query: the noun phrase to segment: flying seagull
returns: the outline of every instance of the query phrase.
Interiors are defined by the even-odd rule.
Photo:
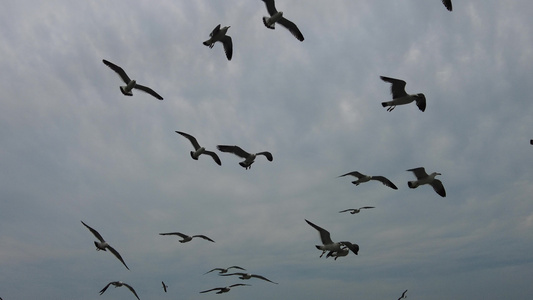
[[[232,153],[240,157],[246,159],[238,164],[240,164],[240,165],[246,169],[250,169],[257,155],[264,155],[269,161],[273,161],[273,157],[271,153],[267,151],[255,153],[256,154],[249,153],[245,151],[241,148],[237,146],[223,145],[218,145],[216,148],[222,152],[225,152]]]
[[[125,86],[120,86],[120,89],[123,94],[127,96],[133,96],[132,92],[131,92],[133,88],[143,91],[151,95],[160,100],[163,100],[163,98],[153,90],[151,88],[141,85],[137,84],[135,80],[131,80],[126,73],[122,68],[104,59],[103,62],[106,65],[118,74],[121,78],[127,85]]]
[[[106,242],[103,238],[97,231],[86,224],[82,221],[81,221],[84,226],[87,227],[100,242],[94,241],[95,247],[96,245],[96,250],[99,251],[101,250],[106,251],[108,248],[110,252],[123,263],[125,267],[129,270],[128,266],[127,266],[119,253]]]
[[[208,48],[213,48],[214,44],[218,41],[222,43],[224,48],[225,53],[228,60],[231,60],[233,51],[232,40],[230,36],[226,35],[227,32],[230,27],[231,26],[226,26],[222,28],[220,24],[213,29],[213,30],[210,34],[210,38],[202,43],[205,44],[203,45],[210,47]]]
[[[391,92],[393,100],[386,102],[382,102],[382,107],[389,107],[386,111],[392,111],[397,105],[401,105],[408,104],[414,101],[416,102],[416,104],[421,111],[424,112],[426,107],[426,99],[423,93],[408,95],[405,90],[406,82],[402,80],[383,76],[379,77],[384,81],[391,83]]]
[[[114,285],[116,287],[114,288],[125,286],[136,296],[136,298],[140,300],[137,294],[133,288],[129,285],[121,281],[115,281],[109,283],[99,292],[101,296],[104,293],[110,285]]]
[[[406,289],[402,294],[400,298],[398,300],[404,299],[408,297],[405,295],[407,291]],[[451,6],[451,3],[450,4]]]
[[[177,235],[181,237],[183,239],[178,241],[181,243],[185,243],[191,241],[193,238],[198,237],[212,242],[216,242],[215,241],[204,235],[197,235],[189,236],[185,234],[178,232],[171,232],[167,233],[158,233],[161,235]]]
[[[442,0],[442,2],[447,9],[448,11],[452,11],[452,4],[451,0]]]
[[[326,230],[318,226],[307,220],[305,220],[307,223],[318,231],[323,245],[316,245],[316,248],[323,251],[320,257],[322,257],[326,251],[332,251],[336,252],[341,251],[341,246],[343,245],[349,248],[353,252],[358,256],[359,247],[357,244],[353,244],[349,242],[339,242],[335,243],[331,240],[330,233]]]
[[[165,294],[167,291],[168,286],[166,285],[165,284],[162,280],[162,284]]]
[[[224,268],[215,268],[203,274],[204,275],[214,271],[219,271],[219,274],[223,274],[228,272],[228,270],[233,268],[243,270],[247,270],[238,266],[230,266],[232,267]]]
[[[441,175],[441,173],[434,172],[428,175],[423,167],[416,168],[407,170],[413,172],[417,179],[416,181],[409,181],[408,186],[413,189],[421,185],[428,184],[432,186],[436,193],[443,197],[446,197],[446,193],[443,185],[441,181],[435,178],[436,175]]]
[[[345,212],[350,211],[350,214],[355,214],[359,213],[361,209],[369,209],[374,208],[376,207],[368,206],[363,206],[365,207],[361,207],[356,209],[348,209],[340,211],[338,212],[341,213]]]
[[[365,175],[359,172],[355,171],[354,171],[339,176],[337,177],[341,177],[350,175],[359,178],[355,181],[352,181],[353,184],[358,185],[362,183],[367,182],[371,180],[374,180],[379,181],[385,185],[393,189],[397,190],[397,188],[390,180],[385,177],[381,176],[373,176]]]
[[[198,158],[201,154],[205,154],[211,156],[216,163],[220,166],[221,165],[221,161],[216,153],[211,151],[207,151],[205,148],[200,146],[195,137],[186,133],[178,131],[174,131],[177,133],[187,138],[191,143],[195,149],[195,151],[191,151],[190,153],[191,157],[195,160],[198,160]]]
[[[229,274],[223,274],[220,276],[231,276],[236,275],[240,276],[239,278],[243,280],[247,280],[251,278],[258,278],[275,284],[279,284],[277,283],[272,281],[260,275],[253,274],[247,273],[233,273]]]
[[[270,29],[275,29],[275,23],[277,23],[288,29],[299,41],[304,41],[304,37],[296,25],[292,22],[283,17],[283,12],[279,11],[279,13],[275,7],[274,0],[262,0],[265,2],[267,10],[271,17],[263,17],[263,22],[266,27]]]
[[[229,286],[223,287],[219,287],[203,291],[199,292],[202,293],[204,293],[216,290],[218,290],[219,291],[215,294],[220,294],[229,292],[232,287],[239,286],[251,286],[248,284],[234,284]]]

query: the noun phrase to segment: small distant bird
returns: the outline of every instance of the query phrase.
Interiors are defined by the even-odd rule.
[[[421,185],[428,184],[432,186],[436,193],[443,197],[446,197],[446,192],[443,185],[441,181],[434,177],[438,175],[441,175],[441,173],[434,172],[428,175],[423,167],[416,168],[407,170],[413,172],[417,179],[416,181],[409,181],[408,186],[413,189]]]
[[[211,151],[207,151],[205,148],[200,146],[195,137],[186,133],[178,131],[174,131],[177,133],[187,138],[191,143],[195,149],[195,151],[191,151],[190,153],[191,157],[195,160],[198,160],[198,157],[202,154],[208,155],[212,157],[215,162],[220,166],[221,165],[221,161],[216,153]]]
[[[220,276],[231,276],[236,275],[240,276],[239,278],[243,280],[247,280],[253,278],[258,278],[275,284],[279,284],[277,283],[272,281],[260,275],[253,274],[247,273],[233,273],[229,274],[223,274]]]
[[[321,241],[323,245],[315,245],[317,249],[321,250],[323,251],[320,257],[322,257],[326,251],[332,251],[336,252],[341,251],[341,246],[343,245],[349,248],[354,254],[358,255],[359,247],[357,244],[353,244],[345,241],[339,242],[334,243],[331,239],[329,231],[326,230],[318,226],[307,220],[305,220],[309,225],[316,229],[319,233]]]
[[[448,11],[452,11],[452,4],[451,0],[442,0],[442,2],[447,9]]]
[[[407,290],[405,290],[402,294],[400,298],[398,300],[404,299],[407,298],[406,294]]]
[[[123,263],[125,267],[129,270],[128,266],[125,263],[123,259],[119,253],[106,242],[103,238],[97,231],[86,224],[82,221],[81,221],[84,226],[87,227],[100,242],[94,241],[95,247],[96,245],[96,250],[99,251],[101,250],[106,251],[108,248],[110,252]]]
[[[368,206],[363,206],[365,207],[361,207],[356,209],[348,209],[340,211],[338,212],[341,213],[345,212],[350,211],[350,214],[355,214],[359,213],[361,209],[369,209],[374,208],[376,207]]]
[[[352,181],[353,184],[358,185],[365,182],[372,180],[378,181],[384,184],[384,185],[396,190],[397,188],[390,180],[385,177],[381,176],[371,176],[363,174],[357,171],[353,171],[339,176],[337,177],[341,177],[349,175],[359,178],[355,181]]]
[[[127,85],[125,86],[120,86],[120,89],[123,94],[127,96],[133,96],[132,92],[131,92],[133,88],[143,91],[151,95],[160,100],[163,100],[163,98],[153,90],[151,88],[141,85],[137,84],[135,80],[131,80],[126,73],[122,68],[104,59],[103,62],[106,65],[118,74],[121,78]]]
[[[216,290],[218,290],[219,291],[215,294],[220,294],[229,292],[232,287],[241,286],[251,286],[248,284],[234,284],[229,286],[223,287],[219,287],[203,291],[199,292],[202,293],[204,293]]]
[[[226,56],[229,61],[232,59],[233,48],[232,41],[231,37],[227,35],[226,34],[230,26],[226,26],[222,28],[220,24],[213,29],[213,30],[210,34],[210,38],[202,43],[207,47],[212,48],[217,41],[222,43]]]
[[[246,159],[238,164],[240,164],[240,165],[246,169],[250,169],[257,155],[264,155],[268,160],[269,161],[273,161],[273,157],[271,153],[266,151],[253,154],[245,151],[241,148],[237,146],[223,145],[218,145],[216,148],[222,152],[232,153],[240,157]]]
[[[165,284],[162,280],[162,284],[165,294],[167,291],[168,286],[166,285]]]
[[[267,10],[271,17],[263,17],[263,22],[266,27],[270,29],[275,29],[275,22],[283,26],[289,30],[293,35],[295,37],[300,41],[304,41],[304,37],[296,25],[292,22],[283,17],[283,12],[280,11],[278,12],[275,6],[274,0],[262,0],[265,2]]]
[[[212,242],[216,242],[215,241],[204,235],[197,235],[189,236],[185,234],[178,232],[171,232],[167,233],[158,233],[161,235],[177,235],[181,237],[183,239],[178,241],[181,243],[185,243],[191,241],[193,238],[198,237]]]
[[[99,292],[101,296],[104,293],[110,285],[114,285],[116,287],[114,288],[125,286],[136,296],[136,298],[140,300],[137,294],[133,288],[129,285],[121,281],[115,281],[109,283]]]
[[[391,83],[391,92],[393,100],[391,101],[381,103],[383,107],[389,107],[386,111],[392,111],[397,105],[401,105],[408,104],[414,101],[416,102],[416,104],[421,111],[424,112],[426,107],[426,100],[425,95],[421,93],[417,94],[407,94],[405,90],[406,82],[402,80],[383,76],[379,76],[383,81]]]
[[[243,270],[247,270],[238,266],[230,266],[232,267],[224,268],[215,268],[203,274],[204,275],[214,271],[219,271],[219,274],[224,274],[228,272],[228,270],[233,268]]]
[[[530,139],[530,144],[533,145],[533,138],[531,141]]]

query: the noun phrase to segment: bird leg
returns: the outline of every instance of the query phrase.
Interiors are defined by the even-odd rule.
[[[389,112],[390,112],[397,106],[395,105],[391,106],[386,110]]]
[[[326,250],[323,250],[322,254],[319,256],[320,258],[325,254]]]

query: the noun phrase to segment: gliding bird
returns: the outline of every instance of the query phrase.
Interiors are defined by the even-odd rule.
[[[272,281],[260,275],[253,274],[247,273],[233,273],[229,274],[223,274],[220,276],[229,276],[236,275],[240,276],[239,278],[243,280],[247,280],[251,278],[258,278],[275,284],[279,284],[277,283]]]
[[[253,154],[245,151],[241,148],[237,146],[223,145],[218,145],[216,148],[222,152],[225,152],[232,153],[240,157],[246,159],[238,164],[240,164],[240,165],[246,169],[250,169],[257,155],[264,155],[268,160],[269,161],[273,161],[273,157],[271,153],[266,151]]]
[[[331,240],[330,233],[326,230],[318,226],[307,220],[305,220],[307,223],[318,231],[323,245],[315,245],[317,249],[318,249],[323,251],[320,257],[322,257],[326,251],[331,251],[336,252],[341,251],[341,246],[343,245],[349,248],[354,254],[358,255],[359,247],[357,244],[353,244],[349,242],[337,242],[335,243]]]
[[[106,242],[103,238],[97,231],[86,224],[82,221],[81,221],[84,226],[87,227],[100,242],[94,241],[95,246],[97,251],[103,250],[104,252],[107,249],[118,259],[123,263],[125,267],[129,270],[128,266],[127,266],[119,253]]]
[[[423,93],[413,94],[407,94],[405,90],[406,82],[402,80],[383,76],[379,76],[383,81],[391,83],[391,92],[393,100],[391,101],[381,103],[383,107],[389,107],[386,111],[391,111],[398,105],[403,105],[408,104],[414,101],[416,102],[416,104],[421,111],[424,112],[426,107],[426,99]]]
[[[204,235],[197,235],[189,236],[185,234],[178,232],[172,232],[168,233],[159,233],[159,235],[177,235],[181,237],[183,239],[178,241],[181,243],[185,243],[191,241],[193,238],[198,237],[212,242],[216,242],[215,241]]]
[[[355,214],[359,213],[361,209],[369,209],[374,208],[376,207],[367,206],[363,206],[365,207],[361,207],[356,209],[348,209],[340,211],[338,212],[341,213],[345,212],[350,211],[350,214]]]
[[[238,266],[232,266],[230,267],[223,269],[225,268],[215,268],[203,274],[204,275],[217,270],[219,271],[219,274],[223,274],[228,272],[229,269],[234,268],[242,270],[247,270]]]
[[[228,60],[231,60],[232,56],[233,50],[232,40],[230,36],[226,35],[227,32],[230,27],[231,26],[226,26],[222,28],[220,24],[213,29],[213,30],[210,34],[210,38],[202,43],[207,47],[212,48],[217,41],[222,43],[226,56]]]
[[[110,285],[114,285],[116,287],[114,288],[125,286],[136,296],[136,298],[140,300],[137,294],[133,288],[129,285],[121,281],[115,281],[109,283],[99,292],[101,296],[104,293]]]
[[[304,41],[304,37],[296,25],[292,22],[283,17],[283,12],[279,11],[279,13],[275,7],[274,0],[262,0],[265,2],[267,10],[271,17],[263,17],[263,22],[266,27],[270,29],[275,29],[275,24],[277,23],[283,26],[289,30],[293,35],[295,37],[300,41]]]
[[[402,294],[400,298],[398,300],[404,299],[408,297],[405,295],[407,291],[406,289]]]
[[[441,173],[434,172],[428,175],[423,167],[416,168],[407,170],[413,172],[417,179],[416,181],[409,181],[408,186],[413,189],[421,185],[428,184],[432,186],[436,193],[443,197],[446,197],[446,192],[443,185],[441,181],[435,178],[436,175],[441,175]]]
[[[160,100],[163,100],[163,98],[153,90],[151,88],[141,85],[137,84],[135,80],[131,80],[126,73],[122,68],[104,59],[103,62],[106,65],[118,74],[121,78],[127,85],[125,86],[120,86],[120,89],[123,94],[127,96],[133,96],[132,92],[131,92],[133,88],[143,91],[151,95]]]
[[[384,184],[384,185],[396,190],[397,188],[390,180],[383,176],[371,176],[363,174],[357,171],[353,171],[339,176],[337,177],[341,177],[349,175],[359,178],[355,181],[351,182],[356,185],[356,186],[362,183],[372,180],[378,181]]]
[[[442,2],[447,9],[448,11],[452,11],[452,4],[451,0],[442,0]]]
[[[215,294],[220,294],[229,292],[232,287],[239,286],[251,286],[248,284],[234,284],[229,286],[223,287],[219,287],[203,291],[199,292],[202,293],[204,293],[216,290],[220,290]]]
[[[165,293],[167,292],[167,290],[168,286],[166,285],[165,284],[163,281],[161,282]]]
[[[195,137],[186,133],[178,131],[174,131],[177,133],[187,138],[191,143],[195,149],[195,151],[191,151],[190,153],[191,157],[195,160],[198,160],[198,157],[202,154],[208,155],[212,157],[215,162],[220,166],[221,162],[218,156],[215,152],[209,151],[206,150],[205,147],[201,147],[197,141]]]

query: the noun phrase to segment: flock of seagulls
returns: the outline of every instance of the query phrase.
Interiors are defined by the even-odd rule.
[[[423,93],[409,94],[405,91],[406,81],[389,77],[381,76],[382,80],[391,84],[392,101],[382,102],[382,107],[387,107],[387,111],[392,111],[396,106],[409,104],[414,102],[423,113],[426,108],[426,99]],[[359,245],[348,241],[333,242],[328,231],[306,219],[305,221],[319,233],[321,244],[315,247],[322,252],[320,257],[327,253],[326,258],[333,257],[335,261],[340,257],[345,257],[351,252],[358,256]],[[276,9],[274,0],[262,0],[265,4],[269,15],[262,18],[263,23],[267,29],[275,29],[276,23],[285,28],[298,40],[304,42],[304,37],[299,28],[291,21],[285,18],[283,12]],[[132,89],[139,90],[149,94],[159,100],[164,99],[151,88],[139,84],[130,78],[121,67],[105,59],[102,62],[120,76],[125,85],[120,87],[121,93],[126,96],[133,96]],[[265,151],[254,153],[250,153],[235,145],[217,145],[216,148],[223,153],[231,153],[243,159],[238,165],[247,170],[251,168],[257,156],[264,156],[268,161],[273,162],[273,156],[271,152]],[[231,36],[227,34],[230,26],[223,27],[219,23],[209,35],[209,39],[202,43],[212,49],[217,42],[221,42],[228,62],[233,58],[233,44]],[[430,184],[439,196],[445,197],[446,193],[442,182],[434,177],[441,173],[434,172],[428,175],[422,167],[408,170],[414,173],[417,180],[408,182],[408,187],[414,189],[421,185]],[[209,155],[220,167],[222,164],[220,158],[215,152],[207,150],[199,144],[195,137],[182,131],[174,131],[189,140],[195,151],[190,151],[190,155],[193,160],[198,160],[201,155]],[[351,182],[356,185],[371,181],[377,181],[392,189],[397,190],[397,186],[384,176],[372,176],[363,174],[357,171],[353,171],[337,177],[352,176],[358,179]],[[217,271],[219,276],[237,276],[242,280],[248,280],[252,278],[260,279],[275,284],[279,284],[261,275],[241,272],[228,273],[230,269],[247,270],[235,265],[227,268],[214,268],[203,275]],[[129,270],[121,255],[114,248],[109,245],[97,231],[81,221],[84,226],[99,240],[93,242],[97,250],[109,251]],[[214,240],[204,235],[187,235],[180,232],[158,233],[163,236],[172,235],[180,237],[179,243],[186,243],[195,238],[200,238],[214,243]],[[218,294],[227,293],[234,287],[251,285],[238,283],[227,286],[213,288],[199,292],[206,293],[214,291]],[[133,287],[121,281],[111,281],[100,292],[100,296],[112,285],[116,287],[126,287],[140,300]],[[350,214],[358,214],[361,210],[376,208],[372,206],[364,206],[362,207],[342,210],[338,213],[350,212]],[[452,4],[450,0],[441,0],[448,10],[452,12]],[[168,287],[162,280],[161,283],[165,294]],[[406,298],[406,290],[399,299]]]

